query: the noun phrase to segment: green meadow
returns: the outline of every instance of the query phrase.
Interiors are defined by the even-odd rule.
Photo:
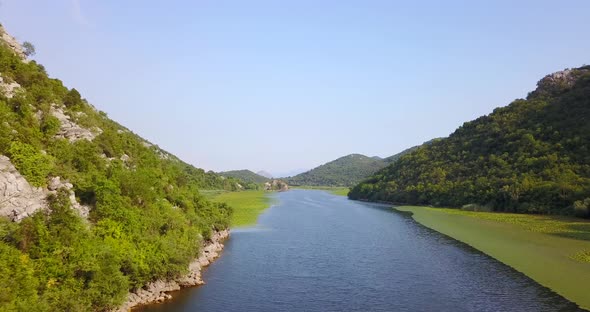
[[[233,208],[233,212],[230,223],[232,227],[244,227],[256,224],[258,216],[261,213],[271,205],[271,200],[268,195],[270,193],[260,190],[250,190],[248,191],[233,192],[221,191],[215,191],[204,193],[210,200],[217,202],[224,202]]]
[[[463,210],[410,206],[394,207],[398,211],[411,213],[414,220],[425,226],[469,245],[510,266],[586,309],[590,308],[590,297],[586,290],[590,284],[590,222],[579,219],[563,217],[525,215],[516,214],[461,211]]]

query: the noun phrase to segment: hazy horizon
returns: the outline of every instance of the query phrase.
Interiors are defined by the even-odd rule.
[[[121,124],[184,160],[207,170],[222,171],[244,169],[267,171],[277,176],[307,170],[350,153],[387,157],[436,137],[447,136],[461,125],[527,94],[543,76],[552,72],[587,64],[590,41],[584,39],[590,23],[585,15],[590,9],[590,1],[519,1],[499,1],[489,4],[455,1],[440,3],[430,0],[397,5],[386,1],[349,2],[317,1],[272,2],[192,1],[162,2],[61,0],[48,2],[5,0],[0,3],[0,21],[11,34],[36,46],[37,54],[32,58],[44,65],[50,75],[77,89],[91,103]]]

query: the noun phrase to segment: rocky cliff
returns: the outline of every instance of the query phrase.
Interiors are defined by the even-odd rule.
[[[225,204],[211,202],[198,193],[202,189],[237,190],[239,181],[196,168],[135,134],[89,104],[76,89],[68,88],[58,79],[49,77],[44,67],[35,61],[26,59],[27,54],[16,40],[0,28],[0,272],[1,295],[0,311],[109,311],[119,307],[123,311],[140,304],[162,301],[170,297],[167,292],[183,287],[202,284],[201,269],[215,259],[223,248],[222,241],[227,238],[231,209]]]
[[[9,218],[13,221],[19,221],[40,209],[44,209],[47,205],[46,198],[48,191],[40,187],[33,187],[28,182],[16,169],[8,157],[0,155],[0,216],[5,216]]]
[[[60,189],[65,188],[69,194],[72,207],[83,217],[88,217],[89,207],[80,204],[76,199],[73,189],[73,185],[67,181],[61,181],[60,176],[48,177],[48,187],[33,187],[19,172],[8,157],[0,154],[0,216],[5,216],[14,221],[19,221],[39,210],[48,208],[46,198],[49,194],[54,194]],[[82,127],[75,123],[64,111],[64,106],[53,103],[49,114],[56,117],[59,122],[59,131],[55,134],[55,138],[65,138],[71,141],[82,139],[91,140],[103,131],[99,128],[87,129]],[[6,32],[4,28],[0,25],[0,43],[10,48],[23,62],[27,61],[23,48],[17,40]],[[0,93],[10,100],[22,89],[19,83],[3,77],[0,72]],[[35,115],[38,120],[45,118],[44,113],[39,109]],[[4,126],[8,125],[8,121],[3,121]]]
[[[24,61],[26,61],[26,56],[23,48],[21,44],[12,36],[7,32],[6,31],[2,25],[0,25],[0,44],[3,44],[7,46],[12,50],[13,50],[16,55]]]

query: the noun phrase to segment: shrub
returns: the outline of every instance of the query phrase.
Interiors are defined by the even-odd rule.
[[[590,217],[590,198],[585,198],[587,199],[575,201],[573,206],[574,210],[574,214],[579,217],[583,217],[585,218]]]
[[[53,166],[53,162],[51,157],[43,154],[37,150],[31,145],[20,142],[12,142],[9,149],[9,154],[12,162],[16,168],[27,180],[32,185],[37,187],[46,186],[46,179]]]
[[[41,124],[42,130],[46,138],[50,138],[56,135],[58,131],[60,128],[60,122],[56,117],[52,116],[46,116],[43,121],[42,126]]]

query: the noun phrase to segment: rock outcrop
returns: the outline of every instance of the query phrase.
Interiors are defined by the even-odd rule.
[[[81,217],[86,218],[88,217],[90,210],[90,206],[81,205],[76,199],[72,184],[68,182],[62,182],[60,177],[52,177],[48,185],[48,189],[49,193],[56,193],[60,189],[64,188],[68,191],[69,195],[69,199],[71,204],[71,208],[78,212]]]
[[[79,140],[84,139],[91,141],[99,134],[103,131],[98,128],[93,129],[93,131],[82,127],[78,125],[78,124],[71,120],[71,117],[65,114],[62,108],[55,105],[51,106],[51,114],[59,120],[61,125],[59,130],[55,137],[60,138],[65,138],[72,142]]]
[[[49,194],[54,194],[60,189],[65,188],[69,193],[69,197],[71,204],[71,208],[78,212],[82,218],[87,218],[91,207],[80,204],[76,199],[72,184],[67,182],[62,182],[59,176],[51,178],[47,189],[39,187],[33,187],[27,181],[18,171],[7,156],[0,155],[0,216],[4,216],[15,222],[18,222],[39,210],[45,209],[49,206],[46,199]]]
[[[573,69],[567,69],[550,74],[541,79],[537,84],[537,88],[529,94],[528,98],[538,96],[547,96],[556,95],[568,89],[573,87],[580,77],[585,73],[590,72],[590,66],[582,66],[584,67]]]
[[[23,48],[19,42],[13,37],[6,32],[4,28],[0,25],[0,39],[18,55],[22,60],[26,60],[26,55]]]
[[[201,275],[202,269],[207,266],[220,256],[220,254],[224,247],[223,243],[230,235],[229,230],[222,230],[214,233],[210,241],[205,244],[201,250],[199,257],[190,263],[189,268],[189,272],[185,275],[173,280],[167,281],[159,280],[151,283],[141,289],[129,294],[125,303],[119,308],[112,312],[125,312],[134,307],[148,304],[162,302],[172,298],[172,295],[167,293],[179,290],[183,287],[190,287],[204,284]]]
[[[0,155],[0,216],[5,216],[12,220],[17,222],[39,210],[47,207],[46,197],[47,193],[43,188],[31,186],[23,176],[16,169],[8,157]]]
[[[0,74],[0,92],[1,92],[8,98],[12,98],[20,87],[19,83],[5,81],[5,80]]]
[[[279,191],[285,191],[289,190],[289,187],[287,183],[281,180],[275,179],[270,182],[266,182],[265,185],[265,190],[270,191],[276,190]]]

